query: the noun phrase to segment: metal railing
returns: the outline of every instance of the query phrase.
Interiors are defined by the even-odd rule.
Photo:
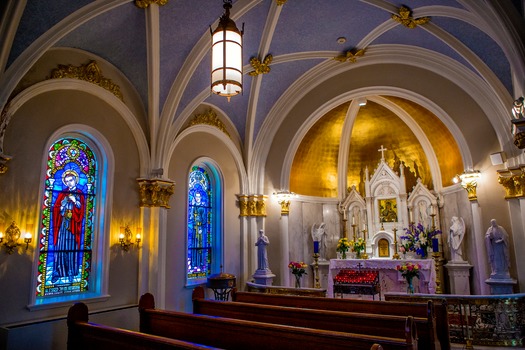
[[[399,293],[386,293],[385,300],[408,301],[415,301],[420,302],[430,300],[440,303],[446,301],[449,323],[450,343],[467,344],[467,348],[473,345],[478,345],[500,347],[522,347],[525,343],[525,294],[496,295],[492,296],[478,295],[466,296],[441,294],[437,295],[419,294],[410,295]]]

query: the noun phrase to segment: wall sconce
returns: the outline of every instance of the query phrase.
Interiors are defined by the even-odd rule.
[[[471,201],[477,200],[477,196],[476,192],[478,180],[481,178],[481,173],[477,170],[473,170],[469,169],[462,174],[456,176],[453,180],[454,183],[461,183],[461,186],[467,191],[468,195],[468,199]]]
[[[287,215],[289,214],[291,199],[296,197],[297,195],[294,193],[287,190],[280,190],[278,191],[273,193],[281,207],[281,215]]]
[[[141,228],[137,228],[137,232],[135,238],[135,242],[132,241],[132,233],[128,225],[125,226],[120,228],[119,241],[121,248],[125,251],[129,251],[130,247],[135,243],[137,243],[137,248],[141,241]]]
[[[2,242],[8,254],[12,254],[16,248],[21,244],[18,241],[21,235],[21,231],[14,221],[10,225],[5,231],[5,234],[0,231],[0,245]],[[24,243],[26,243],[26,251],[29,245],[32,241],[32,236],[30,232],[27,232],[24,236]]]
[[[234,21],[229,18],[230,10],[232,7],[232,0],[223,0],[225,12],[220,18],[218,27],[211,33],[212,37],[212,43],[211,52],[212,56],[211,79],[211,89],[213,93],[227,97],[228,101],[234,96],[242,92],[242,80],[243,76],[242,69],[242,42],[243,30],[239,31]]]

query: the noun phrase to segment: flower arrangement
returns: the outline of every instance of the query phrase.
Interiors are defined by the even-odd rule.
[[[303,262],[297,262],[291,261],[288,266],[291,270],[292,273],[300,278],[303,274],[307,274],[305,268],[307,268],[307,265]]]
[[[339,239],[336,249],[336,251],[342,254],[342,258],[345,259],[346,257],[346,252],[351,248],[350,243],[346,237],[344,237]]]
[[[304,262],[299,262],[291,261],[288,266],[291,270],[292,273],[295,277],[295,286],[296,288],[300,288],[300,280],[303,274],[307,274],[306,270],[307,266]]]
[[[400,250],[403,254],[407,252],[412,251],[424,258],[426,258],[429,249],[432,245],[432,240],[436,235],[441,234],[441,231],[436,229],[426,228],[420,223],[416,224],[410,224],[408,228],[405,228],[405,235],[400,236],[401,241]]]
[[[350,243],[349,243],[352,248],[352,251],[356,253],[357,256],[360,256],[361,252],[365,250],[366,244],[363,238],[362,239],[361,237],[354,241],[353,239]]]
[[[412,294],[414,293],[414,288],[412,280],[414,276],[419,278],[419,274],[421,267],[421,265],[408,262],[408,263],[401,265],[397,265],[396,268],[397,271],[400,271],[401,275],[406,279],[407,283],[407,293]]]
[[[410,279],[414,277],[419,277],[419,273],[421,268],[421,265],[416,263],[416,264],[410,263],[412,262],[408,262],[405,264],[396,266],[396,270],[400,272],[403,277],[407,279]]]

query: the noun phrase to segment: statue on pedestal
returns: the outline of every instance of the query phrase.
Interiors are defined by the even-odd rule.
[[[256,243],[255,244],[257,247],[258,266],[257,270],[260,270],[269,271],[269,267],[267,253],[267,247],[269,244],[269,238],[264,234],[264,230],[260,229],[262,230],[259,230],[259,237]]]
[[[463,218],[459,217],[453,216],[451,222],[451,226],[449,232],[448,243],[450,248],[451,256],[451,262],[464,262],[462,255],[462,249],[461,245],[465,234],[465,224]]]
[[[487,231],[485,237],[485,243],[491,268],[491,272],[490,279],[510,279],[509,269],[510,265],[509,242],[509,237],[506,231],[503,227],[498,225],[495,219],[491,219],[491,225]]]

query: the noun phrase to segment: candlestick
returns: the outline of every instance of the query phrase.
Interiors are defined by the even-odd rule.
[[[317,288],[321,288],[319,280],[319,267],[318,263],[319,255],[318,253],[314,253],[313,255],[314,261],[314,266],[315,282],[314,287]]]
[[[396,228],[393,229],[394,235],[394,253],[392,258],[395,259],[400,259],[400,257],[397,250],[397,238],[396,234],[397,230]]]
[[[365,244],[364,253],[363,251],[362,257],[363,259],[367,259],[369,258],[367,252],[367,243],[366,232],[367,234],[366,226],[364,226],[364,228],[362,232],[363,233],[363,237]]]

